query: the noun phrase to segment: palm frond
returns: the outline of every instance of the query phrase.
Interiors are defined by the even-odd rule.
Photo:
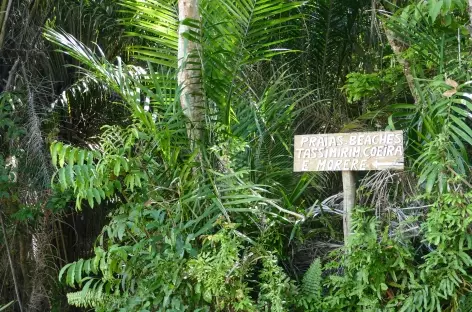
[[[241,75],[243,67],[292,51],[291,49],[283,48],[283,43],[288,40],[283,34],[293,31],[294,24],[289,22],[302,16],[298,14],[290,14],[304,3],[297,1],[288,2],[283,0],[225,1],[202,1],[200,7],[202,18],[201,24],[190,21],[184,21],[192,27],[186,36],[200,44],[201,54],[203,84],[207,99],[219,108],[225,124],[229,124],[232,117],[231,112],[231,99],[234,94],[245,88],[244,79]],[[125,20],[125,24],[129,30],[129,35],[140,39],[141,43],[132,47],[131,50],[137,58],[155,64],[176,68],[177,62],[178,17],[174,1],[154,0],[150,1],[132,0],[126,0],[121,3],[133,17]]]
[[[207,1],[202,2],[203,12],[202,41],[205,90],[207,97],[221,109],[223,123],[229,126],[232,116],[231,98],[247,88],[244,83],[243,69],[248,66],[284,53],[293,52],[293,50],[282,46],[288,39],[282,35],[288,32],[293,32],[296,25],[288,22],[302,17],[298,14],[290,14],[302,5],[302,2],[287,2],[282,0],[270,1],[266,0],[238,1],[224,1],[217,2]]]
[[[452,31],[448,28],[433,27],[434,20],[424,11],[422,5],[411,5],[402,10],[400,15],[390,17],[387,21],[387,27],[395,34],[403,48],[403,54],[405,58],[411,60],[410,69],[415,79],[413,92],[417,93],[419,101],[412,111],[411,106],[405,105],[398,105],[398,109],[394,114],[399,116],[400,121],[404,124],[409,121],[409,138],[410,154],[413,164],[420,172],[419,183],[429,192],[436,188],[441,192],[448,190],[448,176],[464,177],[470,173],[468,146],[472,145],[472,129],[469,122],[471,109],[470,87],[468,82],[471,78],[464,66],[466,57],[461,50],[461,45],[466,43],[467,38],[461,38],[460,32]]]
[[[138,43],[129,47],[131,53],[138,59],[152,63],[166,66],[177,69],[178,28],[179,24],[177,11],[175,5],[175,1],[155,0],[123,0],[118,2],[131,17],[123,19],[124,25],[128,28],[127,35],[139,39]]]

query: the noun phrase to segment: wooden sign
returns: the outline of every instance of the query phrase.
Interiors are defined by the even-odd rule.
[[[403,136],[402,131],[389,131],[387,132],[374,132],[303,135],[295,136],[294,157],[294,171],[298,172],[309,171],[355,171],[391,169],[400,170],[404,169],[404,159]]]

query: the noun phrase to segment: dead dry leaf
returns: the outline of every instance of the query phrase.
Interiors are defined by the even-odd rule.
[[[447,79],[446,82],[446,84],[454,88],[455,90],[458,86],[458,83],[455,81],[451,79]]]
[[[452,89],[450,90],[449,90],[443,93],[443,96],[447,97],[451,97],[452,96],[456,93],[457,93],[457,90],[456,89]]]

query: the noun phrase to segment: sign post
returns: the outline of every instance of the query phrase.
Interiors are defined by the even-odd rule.
[[[356,192],[354,171],[381,170],[389,169],[398,170],[404,170],[403,131],[389,131],[385,132],[369,132],[302,135],[295,136],[294,153],[294,172],[322,171],[342,171],[344,206],[343,226],[345,242],[351,231],[351,218],[352,210],[355,205],[355,196]]]
[[[343,195],[343,222],[344,240],[346,243],[351,231],[351,219],[352,211],[355,206],[356,185],[355,180],[355,176],[353,171],[342,171]]]

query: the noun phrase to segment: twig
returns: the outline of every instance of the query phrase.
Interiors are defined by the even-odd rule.
[[[472,185],[459,174],[453,170],[450,166],[447,166],[447,169],[452,173],[461,179],[462,181],[463,182],[472,189]],[[472,1],[472,0],[468,0],[471,1]]]

